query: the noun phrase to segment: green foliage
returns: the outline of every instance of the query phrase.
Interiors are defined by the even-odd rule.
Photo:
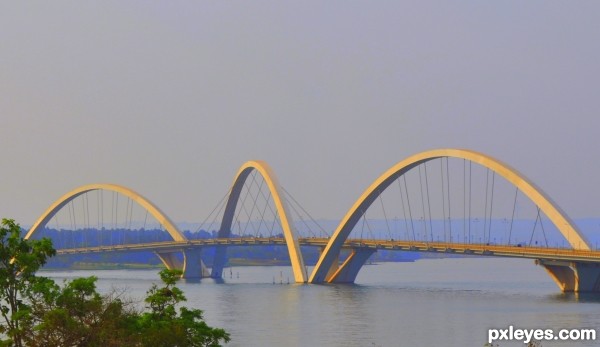
[[[230,336],[222,329],[212,328],[204,322],[201,310],[182,307],[177,312],[177,306],[186,300],[183,292],[175,285],[182,271],[164,270],[159,273],[164,286],[160,287],[155,284],[148,290],[145,301],[148,311],[139,313],[131,302],[124,301],[119,293],[114,292],[104,296],[98,293],[96,287],[97,277],[80,278],[69,281],[60,286],[50,279],[35,276],[35,272],[46,263],[47,258],[56,254],[49,239],[35,240],[23,240],[20,235],[21,229],[13,220],[3,219],[0,231],[0,310],[4,321],[0,326],[0,333],[9,339],[0,342],[0,346],[20,347],[25,346],[80,346],[101,347],[133,346],[172,347],[220,346],[220,341],[229,342]]]
[[[19,347],[23,346],[23,338],[27,334],[22,323],[30,320],[31,307],[25,299],[39,281],[35,276],[35,272],[46,263],[47,259],[56,253],[50,240],[45,238],[40,240],[24,240],[21,236],[21,227],[10,219],[3,219],[0,226],[0,310],[3,320],[0,326],[0,333],[10,338],[6,341],[2,341],[2,345],[14,346]]]
[[[92,276],[87,278],[79,278],[65,283],[63,287],[59,287],[51,281],[41,284],[30,298],[32,302],[32,318],[28,335],[24,339],[27,346],[118,346],[129,345],[134,346],[137,340],[135,327],[136,319],[136,312],[117,297],[111,296],[102,296],[97,292],[95,283],[97,278]]]
[[[178,314],[175,306],[186,299],[182,291],[174,285],[181,275],[181,271],[164,269],[159,274],[165,286],[160,288],[154,284],[147,293],[146,302],[151,311],[142,314],[139,321],[139,326],[141,333],[143,346],[154,346],[158,347],[179,346],[184,347],[191,346],[220,346],[219,341],[229,342],[230,337],[223,329],[211,328],[204,322],[201,310],[181,307]]]

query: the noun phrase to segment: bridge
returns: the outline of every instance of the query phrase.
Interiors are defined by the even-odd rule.
[[[600,252],[594,249],[572,220],[538,187],[513,168],[485,154],[463,149],[439,149],[416,154],[393,165],[365,189],[332,233],[328,234],[280,184],[268,164],[261,161],[249,161],[240,168],[227,194],[202,224],[209,226],[198,231],[211,236],[191,239],[185,236],[163,212],[147,199],[129,188],[112,184],[94,184],[80,187],[62,196],[46,210],[27,233],[26,238],[52,237],[60,255],[97,253],[154,252],[167,268],[181,268],[186,278],[221,277],[226,264],[228,249],[244,246],[286,246],[296,283],[353,283],[365,262],[377,251],[406,251],[479,256],[516,257],[532,259],[546,270],[563,292],[600,292]],[[320,255],[310,275],[301,250],[316,246]],[[206,249],[212,249],[210,270],[205,264]],[[68,222],[69,229],[60,226],[59,220]],[[158,227],[150,227],[149,216]],[[136,209],[142,212],[134,216]]]

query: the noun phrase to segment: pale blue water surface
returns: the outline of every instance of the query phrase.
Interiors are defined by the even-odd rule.
[[[488,328],[505,329],[511,324],[516,328],[563,329],[600,328],[600,296],[579,296],[562,294],[543,268],[534,265],[532,260],[492,258],[421,259],[413,263],[383,263],[364,266],[354,285],[308,285],[288,284],[288,280],[293,278],[290,267],[237,267],[225,270],[223,284],[207,279],[199,283],[183,282],[179,284],[188,298],[187,305],[202,309],[209,325],[225,328],[232,336],[230,346],[483,346],[487,341]],[[104,270],[100,271],[43,271],[42,275],[58,279],[95,275],[99,278],[98,287],[104,293],[114,288],[127,290],[128,295],[141,301],[150,285],[160,282],[156,270]],[[543,341],[541,346],[600,346],[598,341],[567,342]],[[526,346],[521,342],[499,341],[499,346]]]

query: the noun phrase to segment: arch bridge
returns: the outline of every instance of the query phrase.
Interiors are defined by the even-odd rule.
[[[48,208],[27,233],[26,238],[42,236],[42,231],[61,210],[70,208],[74,214],[73,200],[92,191],[106,191],[126,197],[131,204],[136,203],[159,223],[167,236],[158,241],[145,241],[91,245],[86,243],[57,250],[59,254],[105,253],[112,252],[153,251],[167,268],[180,268],[186,278],[207,277],[220,278],[227,261],[226,248],[240,246],[282,246],[287,248],[295,280],[299,283],[352,283],[367,260],[377,251],[408,251],[466,255],[516,257],[535,259],[536,263],[544,267],[563,292],[600,292],[600,252],[593,250],[589,242],[569,217],[536,185],[510,166],[485,154],[463,149],[437,149],[416,154],[393,165],[368,186],[348,211],[332,234],[324,237],[299,236],[291,217],[289,204],[273,171],[266,162],[250,161],[241,166],[227,195],[219,228],[213,238],[188,239],[166,215],[146,198],[128,188],[112,184],[94,184],[80,187],[64,195]],[[537,206],[537,216],[529,244],[513,242],[510,232],[506,243],[492,239],[492,216],[495,176],[503,179],[516,189],[510,226],[512,232],[518,192]],[[382,196],[397,183],[404,213],[412,216],[404,217],[405,228],[403,236],[394,238],[356,237],[353,232],[362,219],[364,227],[367,212],[379,199],[385,217],[386,211]],[[265,236],[257,234],[249,237],[232,234],[238,217],[245,208],[247,196],[242,197],[244,190],[255,201],[262,196],[270,201],[273,223],[278,219],[280,234]],[[471,170],[473,164],[486,170],[485,203],[484,227],[478,241],[471,238],[471,227],[479,221],[471,219]],[[462,195],[463,217],[451,220],[451,201],[458,199],[452,196],[449,159],[462,160],[464,188]],[[427,164],[440,159],[442,201],[441,214],[436,223],[430,196],[430,187]],[[550,247],[541,218],[543,213],[569,247]],[[420,203],[410,202],[406,177],[417,172],[420,186]],[[300,246],[319,248],[320,255],[309,276]],[[248,193],[250,176],[254,185],[256,176],[262,177],[261,190],[264,185],[269,193]],[[201,251],[212,246],[214,251],[210,272],[202,261]],[[537,225],[541,226],[546,245],[532,244]],[[416,206],[422,208],[419,231],[412,215]],[[268,207],[252,207],[245,210],[250,220],[248,209],[257,210],[263,220]],[[436,225],[443,231],[443,240],[434,238]],[[460,232],[456,231],[458,222],[463,225],[462,243]],[[388,235],[393,234],[386,216]],[[84,201],[81,205],[89,210],[89,204]],[[107,215],[103,210],[97,215]],[[505,219],[505,230],[509,222]],[[469,180],[467,196],[467,175]],[[467,220],[467,199],[469,203]]]

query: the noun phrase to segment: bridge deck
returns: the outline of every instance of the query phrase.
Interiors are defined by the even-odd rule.
[[[593,251],[555,248],[498,245],[433,242],[390,240],[346,239],[343,248],[348,249],[375,249],[401,251],[407,251],[456,254],[476,256],[490,256],[583,262],[600,262],[600,251]],[[142,251],[171,252],[186,249],[216,246],[244,246],[285,245],[285,238],[218,238],[216,239],[200,239],[184,241],[168,241],[148,243],[82,248],[61,249],[57,250],[57,254],[79,254],[109,252]],[[325,247],[330,240],[326,238],[300,238],[298,243],[302,246]]]

